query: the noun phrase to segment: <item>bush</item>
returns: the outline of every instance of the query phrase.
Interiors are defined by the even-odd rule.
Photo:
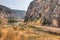
[[[2,32],[0,30],[0,38],[2,38]]]
[[[8,23],[14,23],[18,21],[15,20],[8,20]]]
[[[0,23],[1,25],[1,20]]]
[[[0,18],[0,25],[2,21]]]

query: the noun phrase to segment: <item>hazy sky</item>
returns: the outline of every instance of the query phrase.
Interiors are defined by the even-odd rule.
[[[12,9],[24,10],[28,10],[27,9],[29,5],[32,0],[0,0],[0,5],[3,5],[8,7]]]

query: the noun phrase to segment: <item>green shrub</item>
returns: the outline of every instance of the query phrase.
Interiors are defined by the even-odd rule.
[[[2,21],[0,18],[0,25]]]
[[[8,23],[14,23],[18,21],[15,20],[8,20]]]

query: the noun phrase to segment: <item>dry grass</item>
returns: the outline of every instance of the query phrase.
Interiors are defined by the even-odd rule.
[[[38,26],[42,25],[42,21],[38,20],[30,22],[29,22],[26,24],[31,25],[37,25]]]
[[[19,25],[21,26],[17,26],[5,27],[0,27],[0,40],[60,40],[60,36],[51,34],[49,33],[45,33],[47,32],[41,31],[41,30],[34,27],[35,26],[31,26]]]

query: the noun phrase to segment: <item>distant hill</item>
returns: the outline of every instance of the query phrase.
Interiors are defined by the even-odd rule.
[[[26,11],[22,10],[13,10],[16,14],[17,15],[17,19],[24,19],[24,17],[26,13]]]
[[[13,17],[14,16],[15,18],[17,18],[17,19],[23,19],[25,15],[26,11],[22,10],[11,9],[7,7],[6,6],[0,5],[0,10],[1,12],[5,12],[5,13],[2,13],[2,14],[5,14],[6,13],[6,15],[8,16],[7,14],[9,14],[10,15],[10,17]],[[7,13],[8,11],[11,12],[11,15],[9,13]],[[2,10],[2,11],[1,10]],[[6,11],[7,11],[7,12]],[[1,13],[0,14],[1,14]]]
[[[1,5],[0,6],[0,18],[4,24],[6,22],[10,19],[19,19],[19,20],[24,18],[26,11],[22,10],[17,10],[11,9],[8,7]]]
[[[16,19],[17,17],[15,13],[16,12],[11,11],[13,10],[5,6],[1,5],[0,6],[0,22],[2,22],[2,24],[6,24],[8,20],[12,19]]]

